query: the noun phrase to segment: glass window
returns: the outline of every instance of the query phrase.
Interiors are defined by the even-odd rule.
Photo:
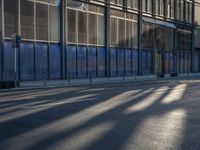
[[[197,5],[196,3],[195,8],[195,23],[196,25],[200,25],[200,5]]]
[[[36,79],[38,79],[42,80],[47,77],[48,73],[48,61],[47,61],[48,59],[47,44],[39,43],[36,44],[35,53],[35,65]]]
[[[52,79],[58,79],[60,78],[61,68],[61,53],[59,44],[51,44],[49,50],[49,78]]]
[[[96,52],[96,48],[94,47],[90,47],[88,50],[88,72],[89,78],[91,76],[92,77],[96,77],[97,65],[96,67],[97,63]]]
[[[30,1],[25,0],[21,0],[21,5],[20,3],[21,8],[20,13],[21,11],[21,37],[25,39],[34,39],[34,3]]]
[[[76,27],[77,24],[76,19],[76,10],[68,9],[67,12],[68,10],[67,15],[68,13],[67,19],[68,17],[67,25],[68,23],[68,42],[76,43],[77,41],[77,36],[76,32],[77,34]]]
[[[53,6],[49,6],[49,15],[50,19],[49,17],[50,25],[50,40],[53,41],[60,41],[60,11],[59,7]]]
[[[77,70],[78,72],[77,73],[78,77],[86,77],[86,72],[87,74],[86,69],[86,60],[87,62],[86,57],[86,47],[78,47],[77,56]]]
[[[110,33],[111,31],[111,45],[113,46],[117,46],[117,23],[118,23],[116,18],[111,18],[111,24],[110,31],[111,29]]]
[[[105,76],[105,48],[98,48],[97,53],[97,57],[98,65],[97,63],[98,67],[98,76],[101,77]]]
[[[5,32],[5,37],[11,38],[11,37],[13,34],[18,32],[18,15],[17,17],[18,11],[18,0],[5,0],[4,3],[4,14],[5,30],[4,28]]]
[[[119,76],[123,76],[124,74],[124,49],[117,49],[117,75]]]
[[[149,24],[143,24],[143,30],[142,34],[143,44],[142,43],[143,47],[143,48],[148,49],[153,49],[154,47],[155,36],[154,35],[154,29],[153,25]]]
[[[34,56],[33,43],[30,43],[26,42],[21,44],[20,53],[20,80],[33,80],[34,78]]]
[[[97,42],[97,15],[93,14],[89,14],[88,17],[89,22],[88,27],[89,25],[89,32],[88,30],[89,34],[89,44],[96,44]]]
[[[12,43],[9,41],[5,41],[4,44],[4,58],[10,58],[8,59],[4,59],[4,81],[14,81],[15,76],[14,75],[15,70],[14,69],[14,55],[15,53],[13,48],[12,47]]]
[[[126,47],[128,48],[132,48],[132,38],[133,34],[131,33],[133,33],[132,28],[133,30],[132,26],[132,22],[131,21],[127,21],[126,24]]]
[[[80,11],[78,11],[78,43],[87,43],[87,13]]]
[[[167,0],[166,3],[166,17],[169,18],[174,18],[174,0]]]
[[[137,75],[138,73],[138,50],[133,50],[132,53],[132,74]]]
[[[110,51],[110,75],[112,76],[116,76],[117,70],[117,55],[115,47],[114,49],[113,47]]]
[[[118,32],[117,30],[118,34],[118,46],[121,47],[125,47],[126,40],[125,39],[125,20],[119,19],[118,22]]]
[[[105,41],[105,29],[104,16],[99,15],[98,18],[98,22],[97,27],[98,25],[98,32],[97,30],[98,38],[97,36],[98,41],[98,45],[104,45]]]
[[[132,28],[133,26],[132,32],[133,30],[132,41],[132,47],[134,48],[138,48],[138,26],[137,22],[132,22]]]
[[[127,7],[130,8],[134,9],[138,9],[138,0],[127,0]]]
[[[125,74],[127,75],[131,75],[132,71],[131,66],[132,68],[132,63],[131,50],[127,49],[126,51],[125,49]]]
[[[68,46],[67,49],[67,53],[66,51],[67,57],[67,70],[68,68],[67,73],[67,75],[69,79],[71,78],[75,78],[76,76],[77,60],[76,62],[77,58],[76,60],[77,53],[76,46]]]
[[[195,31],[195,46],[196,48],[200,48],[200,28],[196,28]]]
[[[48,40],[48,5],[37,3],[36,4],[36,39],[39,40]]]

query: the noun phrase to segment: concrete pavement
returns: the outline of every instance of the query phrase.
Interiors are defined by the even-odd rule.
[[[171,149],[184,150],[200,150],[200,97],[200,80],[179,80],[177,81],[148,81],[138,84],[127,83],[95,85],[84,85],[77,87],[55,87],[43,89],[15,90],[0,93],[0,149],[5,150],[20,150],[22,149],[33,150],[53,149],[64,150],[144,150],[148,149],[153,150],[167,150]]]

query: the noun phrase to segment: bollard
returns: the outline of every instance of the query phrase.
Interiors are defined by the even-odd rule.
[[[44,71],[44,78],[43,83],[45,87],[47,83],[46,77],[46,73],[47,73],[45,69]]]
[[[70,78],[70,72],[68,72],[68,84],[70,84],[71,83]]]
[[[92,82],[92,73],[90,71],[90,85]]]

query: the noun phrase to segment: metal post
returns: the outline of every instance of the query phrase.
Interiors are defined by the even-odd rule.
[[[62,80],[66,79],[66,54],[65,50],[66,36],[65,23],[67,19],[66,18],[66,0],[61,0],[60,3],[60,20],[61,26],[60,30],[61,46],[61,78]]]
[[[143,1],[139,0],[139,13],[138,18],[139,16],[138,21],[138,74],[141,75],[143,74],[142,67],[142,2]]]
[[[192,58],[191,56],[192,66],[191,71],[194,72],[195,72],[195,4],[193,0],[192,5],[192,46],[191,44],[192,52]]]
[[[105,22],[104,20],[105,24],[105,37],[106,53],[106,68],[105,66],[106,70],[106,77],[110,77],[110,0],[107,0],[105,11]]]
[[[15,88],[17,88],[18,84],[17,70],[17,58],[18,48],[15,47],[14,50],[14,54],[15,52],[14,57],[14,69],[15,80],[14,83],[15,81],[14,85],[15,83]]]

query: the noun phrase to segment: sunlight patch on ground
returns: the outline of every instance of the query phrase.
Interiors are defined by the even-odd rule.
[[[125,113],[131,113],[141,111],[145,109],[146,109],[157,101],[159,100],[166,91],[169,88],[166,86],[164,87],[162,87],[155,91],[147,97],[143,99],[137,103],[131,106],[125,110]],[[163,89],[162,90],[161,92],[156,92],[160,90],[159,89]]]
[[[57,149],[78,150],[82,150],[86,147],[97,141],[102,138],[105,134],[113,129],[116,123],[113,121],[114,122],[109,121],[111,122],[100,123],[94,126],[91,126],[82,130],[71,136],[67,138],[63,138],[62,141],[54,144],[57,146],[53,147],[55,146],[50,147],[53,149]]]
[[[181,100],[181,99],[183,95],[186,90],[187,86],[187,84],[179,84],[181,85],[177,85],[165,98],[161,101],[161,103],[166,104],[167,104],[177,101]]]
[[[138,126],[134,133],[129,139],[126,144],[127,147],[131,149],[132,148],[131,146],[137,147],[137,149],[160,149],[164,150],[173,149],[180,149],[181,144],[180,142],[182,139],[184,135],[183,134],[185,127],[186,111],[183,109],[175,109],[161,116],[157,116],[149,117],[146,119],[140,124]]]

